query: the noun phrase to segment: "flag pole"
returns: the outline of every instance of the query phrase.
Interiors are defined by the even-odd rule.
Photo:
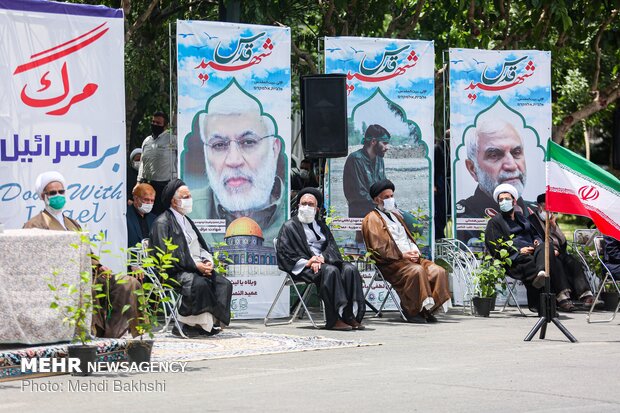
[[[545,241],[544,239],[545,247],[545,279],[546,277],[545,284],[545,293],[550,293],[550,259],[549,252],[550,254],[549,241],[550,241],[549,237],[550,223],[549,225],[550,218],[550,214],[545,202],[545,212],[546,216],[545,225]]]
[[[540,330],[540,339],[544,339],[546,335],[546,330],[547,324],[552,323],[572,342],[577,342],[577,339],[562,325],[557,316],[556,301],[555,294],[550,292],[550,254],[552,250],[550,243],[550,215],[547,200],[545,195],[545,237],[544,246],[545,250],[544,254],[545,280],[544,292],[540,294],[539,309],[539,319],[535,325],[523,341],[531,341],[535,334]],[[548,164],[546,169],[546,196],[549,192],[549,183]],[[547,156],[549,156],[549,143],[548,141],[547,152]]]

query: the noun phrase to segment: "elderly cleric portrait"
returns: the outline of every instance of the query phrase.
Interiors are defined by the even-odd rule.
[[[517,210],[527,216],[535,209],[535,203],[524,201],[524,195],[528,181],[528,165],[526,161],[537,155],[532,144],[537,142],[536,132],[526,126],[521,118],[503,105],[498,105],[490,110],[479,114],[474,124],[465,131],[463,138],[463,148],[459,157],[464,160],[460,181],[457,181],[456,206],[458,239],[468,242],[478,239],[481,231],[485,228],[487,219],[499,213],[493,194],[494,189],[500,184],[510,184],[517,190]],[[536,172],[540,165],[531,165]],[[539,162],[542,166],[542,156]]]
[[[199,113],[194,119],[192,132],[186,139],[182,159],[183,178],[192,182],[194,188],[194,209],[191,215],[193,219],[225,220],[226,227],[237,218],[249,217],[259,225],[265,239],[273,239],[286,217],[287,199],[284,148],[282,138],[278,136],[276,123],[270,115],[262,112],[262,107],[258,101],[243,90],[234,81],[208,101],[205,111]]]

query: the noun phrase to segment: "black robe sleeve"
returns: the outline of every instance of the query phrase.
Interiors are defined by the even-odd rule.
[[[503,219],[501,215],[495,215],[488,223],[485,232],[485,245],[488,252],[493,256],[497,258],[499,257],[499,250],[502,248],[497,244],[500,239],[503,241],[507,241],[510,236],[507,224],[503,223]],[[511,260],[517,259],[518,251],[514,251],[510,251],[510,256]]]
[[[199,271],[194,261],[191,256],[184,234],[171,211],[167,210],[154,221],[150,234],[151,250],[151,254],[155,254],[158,252],[157,247],[166,253],[166,246],[163,239],[172,239],[172,243],[178,247],[171,254],[179,260],[171,263],[173,267],[167,270],[168,275],[173,276],[183,272],[198,273]]]
[[[278,235],[276,248],[277,250],[277,260],[279,269],[286,272],[290,273],[297,262],[301,259],[309,260],[313,255],[308,245],[303,227],[297,218],[294,217],[283,224]],[[320,222],[319,225],[323,233],[327,238],[328,243],[322,254],[326,262],[332,264],[342,261],[339,251],[332,234],[324,223]]]

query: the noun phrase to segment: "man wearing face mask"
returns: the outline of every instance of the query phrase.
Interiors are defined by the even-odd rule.
[[[324,198],[319,190],[311,187],[300,190],[298,196],[299,204],[297,216],[290,219],[281,227],[277,241],[277,262],[280,269],[291,274],[293,279],[316,284],[319,290],[319,294],[325,306],[326,328],[336,330],[361,330],[365,327],[361,324],[365,311],[365,304],[360,274],[354,265],[343,261],[337,245],[331,232],[324,222],[317,219]]]
[[[140,167],[142,150],[141,148],[136,148],[130,153],[129,158],[129,164],[127,168],[127,201],[128,205],[131,205],[133,201],[133,190],[138,182],[138,172]]]
[[[133,188],[133,203],[127,207],[127,215],[128,247],[133,247],[149,236],[151,227],[156,217],[151,213],[156,195],[155,191],[151,185],[144,183],[140,183]]]
[[[533,310],[538,307],[540,290],[545,284],[545,245],[543,239],[532,229],[530,223],[521,212],[515,212],[518,196],[517,188],[509,184],[500,184],[494,189],[493,197],[498,202],[501,213],[496,215],[489,220],[485,232],[485,245],[488,252],[494,256],[499,256],[499,251],[504,248],[501,241],[508,241],[512,238],[514,250],[509,252],[512,264],[508,271],[509,276],[523,282],[527,290],[529,308]],[[556,296],[559,311],[573,312],[576,308],[570,300],[565,298],[562,292],[570,288],[567,278],[559,262],[551,251],[550,254],[550,278],[551,286]]]
[[[565,236],[557,223],[557,215],[549,213],[550,217],[549,224],[549,237],[553,244],[554,255],[558,261],[567,277],[571,289],[557,292],[559,297],[558,301],[573,299],[577,300],[585,308],[589,309],[592,305],[594,301],[594,297],[591,291],[582,266],[577,259],[567,252],[567,241]],[[546,194],[542,193],[537,198],[537,213],[529,216],[528,219],[536,236],[545,239],[546,203]]]
[[[370,188],[370,195],[376,205],[375,209],[366,215],[362,223],[362,231],[367,249],[371,252],[381,273],[399,295],[403,311],[409,322],[414,323],[433,323],[439,320],[432,314],[441,308],[446,312],[450,297],[448,279],[445,269],[431,261],[421,257],[420,251],[400,212],[396,206],[394,195],[395,185],[389,180],[385,179],[375,183]]]
[[[134,337],[137,335],[133,320],[138,316],[137,303],[137,297],[133,292],[140,288],[140,282],[135,278],[127,275],[121,276],[112,274],[111,269],[103,265],[94,257],[92,261],[94,282],[104,286],[104,292],[109,298],[109,302],[102,301],[97,303],[102,307],[92,315],[92,329],[97,337],[120,338],[129,329]],[[55,171],[41,173],[37,178],[35,183],[36,191],[45,204],[45,209],[24,224],[25,229],[34,228],[61,231],[81,231],[79,223],[62,213],[66,202],[65,185],[65,179],[61,174]],[[124,305],[130,305],[127,311],[123,312]],[[112,310],[108,317],[108,310]],[[106,293],[105,288],[110,288]],[[94,301],[100,301],[96,297]]]
[[[154,252],[159,248],[166,252],[165,239],[172,239],[172,244],[178,247],[171,253],[178,261],[172,262],[172,268],[167,269],[167,274],[178,283],[182,297],[178,320],[183,324],[183,333],[189,337],[193,337],[216,334],[220,331],[217,326],[218,322],[228,326],[230,319],[230,306],[232,294],[232,283],[214,270],[214,260],[210,249],[194,223],[187,215],[192,212],[193,203],[191,192],[184,182],[176,178],[167,184],[162,193],[162,202],[169,208],[157,217],[151,229],[150,239]],[[181,335],[175,326],[172,334]]]
[[[152,134],[143,140],[142,149],[142,156],[138,176],[138,182],[149,183],[155,190],[157,195],[153,208],[153,214],[158,215],[166,209],[162,202],[161,195],[163,189],[169,181],[177,177],[177,155],[178,153],[176,136],[167,131],[168,123],[168,117],[164,112],[158,111],[153,114],[151,122],[151,130]]]

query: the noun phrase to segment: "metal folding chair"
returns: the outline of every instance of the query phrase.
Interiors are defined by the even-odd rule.
[[[511,298],[521,315],[525,317],[527,316],[523,311],[517,299],[516,293],[517,285],[517,280],[511,277],[505,276],[505,281],[507,288],[508,296],[507,294],[505,302],[500,312],[504,312],[506,308],[509,304]],[[510,278],[514,281],[511,283],[509,283],[508,278]]]
[[[594,239],[596,236],[600,236],[600,232],[596,229],[575,229],[573,236],[573,249],[584,270],[587,279],[590,286],[590,291],[596,291],[600,284],[600,280],[595,273],[589,266],[587,256],[589,254],[588,247],[592,247],[594,243]]]
[[[303,318],[304,311],[305,313],[315,329],[323,328],[314,321],[314,320],[307,306],[306,301],[313,289],[316,289],[316,285],[312,283],[308,283],[301,281],[295,281],[290,274],[285,273],[284,279],[278,292],[275,297],[269,310],[264,319],[264,325],[267,326],[290,324],[297,318]],[[270,322],[270,317],[283,291],[285,286],[291,287],[296,294],[298,302],[292,307],[294,308],[292,316],[287,321]],[[324,310],[322,301],[319,299],[320,305],[324,320],[325,320]],[[305,287],[302,294],[299,287],[301,286]]]
[[[144,239],[141,243],[141,247],[131,247],[128,251],[131,256],[128,264],[139,267],[144,274],[146,279],[155,286],[151,292],[157,294],[159,303],[162,307],[164,318],[164,324],[159,332],[167,332],[172,321],[183,338],[188,338],[184,333],[181,324],[178,320],[178,310],[180,306],[182,297],[172,286],[162,284],[159,275],[151,268],[142,266],[144,258],[148,256],[149,239]]]
[[[279,290],[274,299],[264,319],[264,325],[267,326],[290,324],[297,318],[303,318],[304,310],[307,315],[314,328],[322,328],[314,320],[307,306],[306,301],[312,290],[318,288],[312,283],[307,283],[303,281],[295,281],[291,274],[285,273],[285,275]],[[295,293],[298,301],[293,307],[293,314],[287,321],[273,322],[269,322],[271,314],[273,311],[283,291],[286,286],[291,287]],[[325,314],[322,300],[319,297],[319,301],[324,320],[325,322]],[[273,240],[275,250],[277,250],[277,238]],[[302,294],[300,291],[299,287],[303,287],[305,287]]]
[[[382,282],[387,291],[387,293],[375,315],[377,317],[382,317],[385,305],[389,297],[392,300],[403,321],[408,321],[404,313],[391,284],[386,280],[380,270],[374,265],[372,265],[374,272],[372,277],[367,287],[364,298],[367,303],[367,298],[375,282]]]
[[[604,239],[601,235],[594,238],[594,245],[597,258],[601,264],[605,275],[597,290],[594,301],[587,315],[587,319],[588,323],[596,323],[609,322],[613,321],[620,307],[620,302],[609,319],[601,320],[592,320],[591,317],[597,302],[606,285],[613,285],[616,291],[620,295],[620,289],[619,285],[620,279],[616,279],[607,266],[602,258],[604,245]]]

